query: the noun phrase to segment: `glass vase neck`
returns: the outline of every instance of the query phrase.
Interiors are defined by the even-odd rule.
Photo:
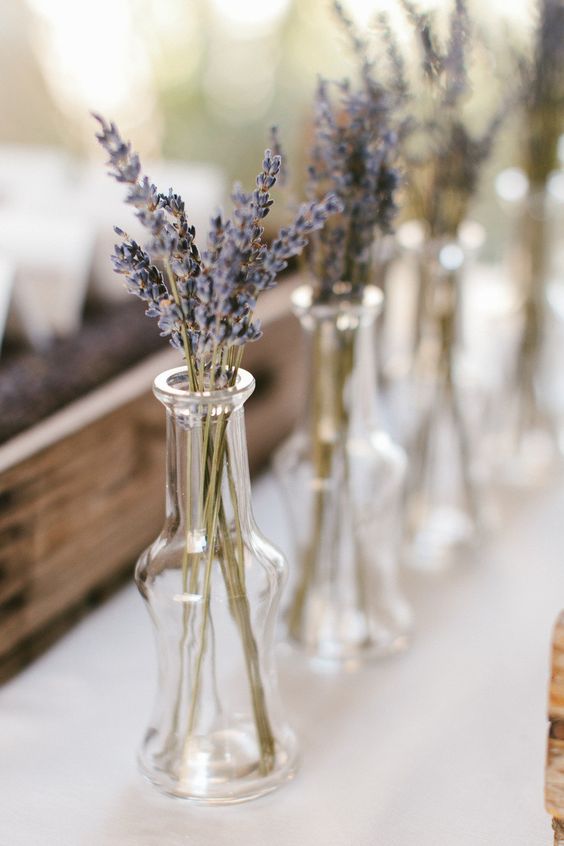
[[[196,425],[210,416],[215,417],[231,413],[241,407],[254,391],[255,385],[254,377],[246,370],[239,368],[234,385],[216,390],[196,391],[190,390],[188,373],[185,365],[160,373],[154,381],[153,390],[155,395],[175,417],[187,424]]]
[[[178,367],[160,374],[154,381],[154,393],[167,409],[167,422],[166,516],[169,527],[192,533],[194,544],[205,530],[206,503],[202,493],[208,486],[207,480],[211,474],[219,474],[219,489],[227,517],[231,517],[236,508],[243,523],[243,516],[250,508],[250,481],[244,424],[244,403],[253,392],[255,385],[254,377],[244,369],[239,370],[234,386],[212,391],[195,392],[188,389],[188,375],[185,367]],[[236,504],[231,494],[235,488],[238,492]]]
[[[338,297],[331,301],[322,303],[315,301],[313,287],[302,286],[293,293],[292,302],[294,311],[306,333],[309,345],[309,402],[306,410],[308,425],[316,428],[316,440],[341,438],[346,431],[374,426],[378,423],[376,364],[376,322],[382,308],[383,294],[376,286],[365,286],[358,300]]]
[[[292,295],[292,306],[294,312],[307,330],[317,322],[325,320],[339,323],[341,329],[354,328],[360,324],[373,323],[382,311],[383,301],[383,292],[374,285],[365,285],[358,296],[352,297],[348,294],[349,288],[344,282],[341,287],[342,293],[336,295],[329,300],[316,300],[313,285],[303,285],[295,289]]]
[[[399,248],[404,254],[417,256],[421,260],[428,262],[435,262],[439,270],[448,271],[455,269],[463,264],[465,260],[475,256],[483,246],[486,236],[484,227],[476,221],[469,219],[464,219],[455,232],[432,233],[424,221],[418,220],[407,221],[399,227],[396,237]]]

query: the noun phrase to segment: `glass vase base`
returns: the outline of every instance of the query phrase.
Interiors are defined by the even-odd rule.
[[[405,651],[410,646],[410,637],[406,632],[378,642],[368,642],[353,649],[345,649],[342,645],[334,644],[326,644],[322,647],[307,645],[295,638],[290,639],[291,646],[305,656],[311,669],[322,674],[353,673],[368,665]]]
[[[295,622],[290,615],[288,627],[288,637],[293,647],[304,655],[312,668],[325,672],[354,672],[364,665],[404,651],[408,647],[412,628],[411,609],[399,593],[387,597],[388,609],[386,614],[373,607],[368,614],[356,608],[343,608],[324,598],[311,597],[305,617],[300,627],[295,627]]]
[[[536,429],[528,432],[522,437],[518,446],[502,461],[500,469],[500,479],[503,484],[523,489],[539,487],[554,478],[562,466],[564,439],[564,434],[557,438],[554,433],[545,429]]]
[[[475,522],[469,514],[456,508],[444,506],[436,509],[427,515],[420,523],[422,527],[412,532],[412,539],[408,547],[406,558],[407,566],[411,569],[429,573],[445,571],[456,565],[477,544],[478,530]]]
[[[218,731],[201,738],[195,738],[186,756],[186,762],[174,770],[166,771],[155,755],[142,751],[138,760],[139,767],[143,775],[161,792],[172,797],[203,805],[220,805],[246,802],[276,790],[294,777],[298,765],[297,744],[293,738],[284,748],[277,746],[275,761],[270,772],[262,774],[256,742],[251,742],[248,735],[232,731]]]

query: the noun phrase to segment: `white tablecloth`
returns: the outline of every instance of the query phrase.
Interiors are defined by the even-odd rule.
[[[153,702],[154,654],[149,620],[134,587],[127,588],[76,628],[40,660],[0,691],[0,846],[290,846],[539,846],[551,843],[550,822],[542,807],[549,644],[553,622],[564,604],[564,484],[512,501],[502,528],[475,563],[443,578],[410,578],[407,584],[417,615],[417,631],[410,651],[352,677],[313,676],[294,654],[281,654],[281,689],[302,743],[302,768],[296,780],[266,798],[241,806],[202,808],[158,795],[136,772],[135,753]],[[268,476],[255,485],[256,514],[265,533],[282,546],[285,532],[277,494]]]

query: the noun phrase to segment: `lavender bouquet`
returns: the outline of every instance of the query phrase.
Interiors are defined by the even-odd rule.
[[[339,3],[333,5],[359,63],[359,84],[356,88],[349,80],[331,82],[323,79],[319,81],[314,104],[314,138],[311,152],[306,189],[310,201],[319,201],[329,189],[339,198],[343,207],[313,239],[308,255],[310,268],[315,282],[315,296],[318,301],[326,302],[345,293],[353,299],[360,297],[363,286],[372,282],[376,240],[390,231],[397,211],[396,198],[400,180],[397,164],[399,135],[405,130],[405,121],[399,118],[399,109],[405,97],[402,75],[396,73],[394,83],[387,84],[376,78],[377,66],[369,57],[368,43],[357,31]],[[400,61],[399,54],[393,53],[393,64]]]
[[[142,171],[139,157],[120,136],[115,126],[96,116],[102,131],[97,137],[109,156],[110,176],[129,187],[125,202],[136,209],[136,216],[148,233],[148,242],[142,247],[119,228],[114,229],[122,241],[116,246],[113,261],[115,271],[125,276],[126,289],[146,303],[146,316],[156,318],[163,337],[169,337],[171,345],[183,353],[191,391],[211,390],[235,384],[245,344],[261,337],[261,323],[254,315],[258,295],[275,285],[277,275],[286,268],[289,259],[301,253],[312,233],[323,228],[329,216],[339,211],[340,205],[334,194],[327,194],[319,201],[314,200],[301,206],[292,224],[281,229],[271,245],[265,244],[263,222],[273,203],[270,192],[276,183],[281,166],[281,157],[267,149],[254,191],[245,194],[240,185],[235,185],[232,196],[234,208],[232,218],[227,219],[219,212],[211,219],[206,248],[200,252],[196,244],[194,227],[189,224],[183,199],[171,190],[162,194]]]
[[[120,229],[113,259],[116,272],[124,276],[127,289],[145,303],[147,315],[156,319],[162,335],[184,356],[184,366],[159,376],[154,391],[168,409],[167,518],[162,535],[139,560],[135,576],[157,626],[161,671],[160,695],[155,725],[148,731],[141,759],[144,772],[165,792],[211,802],[241,801],[271,789],[291,775],[293,763],[293,737],[282,720],[271,656],[273,624],[284,561],[257,531],[250,510],[248,473],[241,406],[252,390],[254,380],[240,366],[245,344],[259,339],[262,330],[254,312],[259,294],[275,285],[277,275],[340,206],[333,195],[303,205],[290,225],[282,228],[271,244],[265,243],[263,223],[272,205],[271,191],[280,172],[281,158],[267,149],[254,190],[246,194],[238,184],[233,190],[233,213],[228,219],[218,212],[212,219],[206,245],[200,250],[182,198],[171,190],[162,194],[143,172],[138,156],[120,136],[115,126],[98,117],[101,131],[97,137],[109,156],[110,175],[127,187],[126,202],[136,208],[136,216],[148,233],[143,247]],[[233,676],[247,679],[247,693],[233,692]]]

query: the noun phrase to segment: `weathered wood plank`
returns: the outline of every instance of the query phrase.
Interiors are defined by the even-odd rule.
[[[555,846],[564,846],[564,658],[564,611],[558,618],[554,628],[552,645],[551,662],[551,671],[548,702],[548,714],[550,722],[548,736],[545,775],[545,807],[553,818],[554,840]]]

